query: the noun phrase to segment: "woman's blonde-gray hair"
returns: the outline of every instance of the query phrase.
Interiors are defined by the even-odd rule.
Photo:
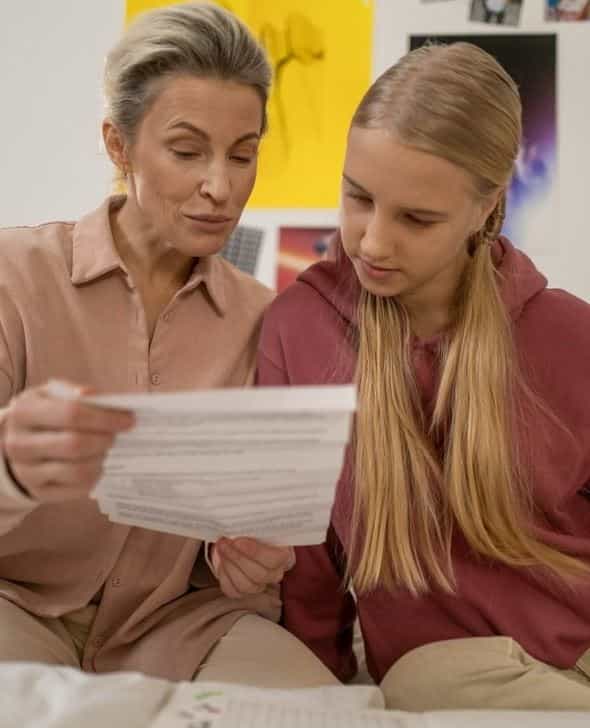
[[[128,140],[132,140],[141,120],[160,90],[162,79],[183,75],[234,81],[252,87],[259,95],[263,111],[262,132],[266,127],[266,106],[272,74],[265,52],[245,25],[231,13],[217,6],[207,3],[192,2],[155,10],[142,14],[133,22],[107,57],[104,80],[104,89],[108,116]]]

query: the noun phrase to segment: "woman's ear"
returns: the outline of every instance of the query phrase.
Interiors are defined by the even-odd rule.
[[[128,174],[130,167],[127,150],[127,146],[123,137],[120,131],[113,123],[110,119],[104,119],[102,126],[102,133],[105,147],[110,158],[113,163],[119,170],[124,177]]]

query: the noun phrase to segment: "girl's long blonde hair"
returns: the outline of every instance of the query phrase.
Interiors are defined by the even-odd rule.
[[[435,586],[451,592],[455,588],[451,554],[454,529],[459,529],[471,548],[482,556],[515,567],[544,567],[561,578],[588,572],[586,564],[541,542],[533,533],[533,509],[525,469],[518,453],[514,402],[535,399],[520,375],[508,313],[500,295],[490,244],[500,234],[504,213],[504,195],[482,229],[468,243],[472,255],[457,294],[453,332],[440,355],[440,382],[431,423],[425,421],[412,367],[410,326],[407,312],[398,301],[362,292],[358,312],[358,367],[359,406],[355,434],[355,498],[350,575],[358,592],[381,586],[391,589],[402,586],[417,594]],[[448,46],[428,46],[411,52],[372,85],[353,118],[352,126],[389,129],[410,146],[452,161],[471,174],[482,197],[507,188],[521,139],[521,104],[516,84],[490,54],[470,44],[458,43]],[[437,438],[445,442],[443,454],[434,447]]]

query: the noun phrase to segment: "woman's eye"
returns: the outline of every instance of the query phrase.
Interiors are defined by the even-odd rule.
[[[172,152],[174,156],[180,159],[192,159],[198,156],[198,152],[172,149]]]
[[[241,164],[249,164],[252,160],[253,158],[248,156],[234,155],[232,155],[231,159]]]
[[[372,202],[371,198],[362,195],[358,195],[353,193],[348,193],[348,197],[355,200],[362,204],[366,204],[367,205],[372,203]]]

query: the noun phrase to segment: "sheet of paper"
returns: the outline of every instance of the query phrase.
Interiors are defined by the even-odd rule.
[[[355,389],[351,386],[246,389],[227,389],[161,394],[135,394],[84,397],[84,401],[101,406],[134,410],[137,424],[133,430],[119,436],[106,461],[104,475],[92,494],[102,512],[114,521],[211,541],[223,536],[250,536],[273,543],[297,545],[320,543],[324,540],[356,401]],[[56,382],[49,391],[58,396],[77,396]]]
[[[216,687],[181,684],[150,728],[411,728],[426,728],[426,721],[422,722],[421,717],[414,715],[395,713],[346,705],[346,694],[340,693],[341,700],[339,705],[334,705],[328,694],[310,690],[280,691],[251,689],[220,685]]]

